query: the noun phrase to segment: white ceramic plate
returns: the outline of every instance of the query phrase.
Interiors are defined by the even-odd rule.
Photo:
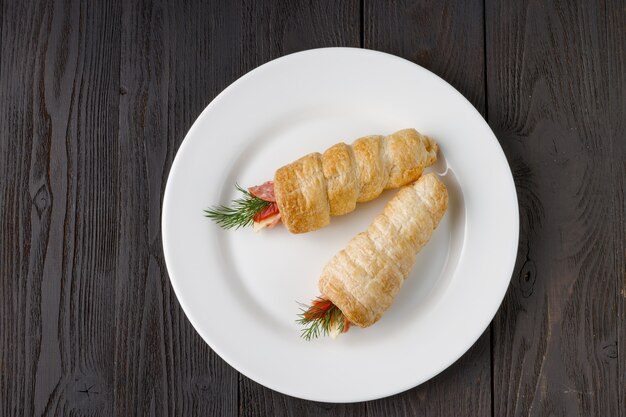
[[[171,170],[164,198],[162,224],[165,257],[172,285],[191,323],[216,353],[244,375],[272,389],[296,397],[327,402],[352,402],[383,397],[414,387],[442,371],[460,357],[486,329],[503,299],[514,265],[518,239],[518,208],[512,174],[497,140],[481,116],[463,96],[434,74],[408,61],[386,54],[362,49],[328,48],[297,53],[269,62],[242,77],[225,90],[202,112],[182,143]],[[234,182],[250,187],[273,178],[275,169],[309,152],[322,151],[340,140],[348,143],[365,134],[387,134],[406,127],[414,127],[437,140],[443,154],[435,169],[449,188],[449,209],[430,242],[418,256],[417,263],[390,310],[378,323],[367,329],[354,328],[334,341],[328,338],[305,342],[295,321],[299,310],[298,301],[306,302],[318,295],[317,280],[322,268],[354,235],[365,229],[395,192],[387,192],[373,202],[359,205],[353,213],[334,219],[328,227],[308,234],[292,235],[282,226],[256,234],[250,229],[223,231],[203,216],[203,209],[217,203],[227,203],[236,196]]]

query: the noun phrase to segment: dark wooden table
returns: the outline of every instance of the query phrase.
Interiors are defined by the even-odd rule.
[[[407,1],[346,0],[288,1],[72,1],[0,0],[0,416],[164,416],[168,415],[201,416],[626,416],[626,204],[626,4],[623,0],[542,2],[529,0]],[[366,403],[339,405],[313,403],[284,396],[256,384],[226,365],[199,337],[185,317],[172,290],[163,259],[160,225],[161,201],[170,165],[186,132],[203,108],[222,90],[241,75],[270,60],[295,51],[324,46],[366,47],[400,55],[433,71],[455,86],[481,111],[496,134],[512,167],[519,197],[521,230],[518,260],[505,301],[490,327],[463,358],[431,381],[394,397]]]

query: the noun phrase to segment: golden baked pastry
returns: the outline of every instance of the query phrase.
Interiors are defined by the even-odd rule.
[[[248,189],[238,188],[243,194],[242,198],[234,201],[231,207],[217,206],[206,210],[206,214],[220,226],[227,229],[253,225],[255,231],[273,227],[281,221],[291,233],[303,233],[319,229],[329,224],[331,216],[343,215],[354,210],[358,202],[365,202],[377,198],[383,190],[401,187],[418,179],[425,168],[436,162],[438,147],[434,140],[412,129],[404,129],[387,136],[375,135],[359,138],[350,145],[339,143],[329,148],[323,154],[312,153],[278,169],[275,173],[274,180]]]
[[[283,223],[291,233],[303,233],[318,229],[329,224],[331,216],[343,215],[354,210],[357,202],[365,202],[377,198],[383,190],[401,187],[418,179],[425,168],[436,162],[438,146],[435,141],[413,129],[405,129],[386,136],[376,135],[359,138],[351,145],[339,143],[326,150],[323,154],[312,153],[276,170],[274,181],[274,194]]]
[[[309,326],[302,332],[305,338],[318,336],[320,332],[330,332],[335,328],[339,333],[347,331],[349,324],[367,327],[377,322],[392,304],[395,297],[413,267],[417,254],[430,239],[433,232],[440,222],[448,206],[448,195],[446,187],[433,173],[423,176],[413,184],[402,188],[385,207],[383,213],[379,214],[367,230],[354,237],[347,246],[333,257],[323,270],[319,282],[319,287],[322,297],[315,301],[311,307],[303,313],[300,323]]]

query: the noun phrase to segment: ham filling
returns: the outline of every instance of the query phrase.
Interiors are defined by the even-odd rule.
[[[248,188],[249,193],[256,197],[271,203],[271,204],[258,213],[254,217],[253,229],[256,233],[264,228],[272,228],[278,224],[281,216],[277,205],[274,193],[274,185],[273,181],[267,181],[261,185]]]

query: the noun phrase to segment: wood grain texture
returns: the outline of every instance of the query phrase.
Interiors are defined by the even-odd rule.
[[[364,25],[363,29],[364,47],[380,50],[408,59],[436,73],[456,88],[483,114],[485,110],[484,47],[483,2],[477,0],[462,2],[447,1],[435,2],[408,0],[383,2],[371,0],[364,0]],[[469,352],[442,374],[416,388],[395,396],[368,404],[368,415],[391,415],[450,416],[454,415],[491,416],[491,386],[490,333],[488,329]]]
[[[555,2],[550,4],[528,1],[487,2],[486,11],[489,121],[511,162],[518,191],[521,219],[520,251],[512,285],[494,323],[494,416],[617,416],[621,413],[618,398],[624,395],[624,386],[618,384],[619,362],[625,362],[618,354],[618,304],[624,306],[618,290],[624,279],[624,93],[624,7],[592,2]]]
[[[238,377],[236,372],[215,355],[196,333],[180,308],[170,284],[163,258],[160,221],[162,198],[169,169],[176,151],[195,118],[218,92],[234,79],[233,69],[237,61],[230,51],[236,46],[237,37],[228,28],[234,18],[228,1],[220,2],[186,1],[176,2],[154,1],[130,1],[123,4],[121,44],[119,128],[120,136],[119,240],[118,244],[115,328],[115,395],[114,410],[116,415],[155,416],[233,416],[237,414]]]
[[[114,320],[114,306],[110,301],[114,296],[115,268],[117,161],[115,149],[117,122],[118,101],[116,88],[118,60],[116,27],[119,23],[119,4],[113,1],[87,8],[81,3],[69,0],[53,2],[5,1],[2,14],[1,93],[0,127],[2,171],[1,190],[2,289],[1,406],[2,415],[110,415],[112,411],[113,352],[113,328],[106,324]]]
[[[618,361],[618,379],[617,384],[619,417],[626,417],[626,115],[626,24],[626,0],[615,0],[606,2],[606,28],[607,32],[606,41],[608,82],[609,86],[608,97],[609,124],[611,152],[613,156],[611,163],[611,176],[609,181],[614,181],[612,199],[613,211],[609,213],[609,221],[614,225],[615,263],[618,336],[614,352],[608,351],[609,357]]]

